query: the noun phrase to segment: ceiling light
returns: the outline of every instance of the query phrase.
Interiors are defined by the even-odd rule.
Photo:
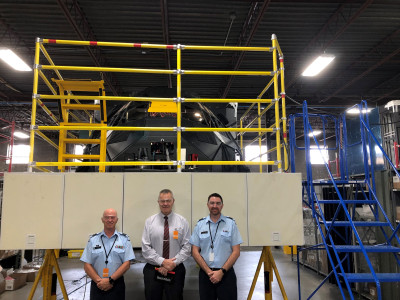
[[[313,135],[316,136],[322,133],[321,132],[320,130],[315,130],[309,133],[310,138],[311,137],[313,137]]]
[[[9,49],[0,49],[0,59],[1,59],[8,64],[13,68],[16,70],[21,71],[32,71],[32,69],[17,55],[11,50]]]
[[[201,114],[197,112],[194,114],[195,116],[200,118],[201,116]]]
[[[21,132],[18,131],[14,132],[14,137],[19,137],[17,138],[25,139],[29,138],[29,135],[26,134],[22,132]]]
[[[348,112],[346,113],[351,114],[359,114],[360,112],[359,108],[352,108],[346,111]],[[362,113],[364,113],[364,114],[368,112],[369,114],[372,110],[372,108],[368,108],[366,111],[366,109],[362,109]]]
[[[302,74],[302,76],[315,76],[321,72],[324,69],[332,62],[335,57],[336,56],[330,55],[325,55],[325,54],[320,56],[311,63]]]

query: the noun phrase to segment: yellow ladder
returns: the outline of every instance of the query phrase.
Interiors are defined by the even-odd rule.
[[[89,138],[69,138],[67,136],[69,129],[61,129],[59,135],[59,143],[58,162],[64,162],[75,159],[96,160],[100,162],[106,162],[106,140],[107,130],[103,129],[107,126],[107,121],[106,100],[99,100],[99,104],[94,103],[91,99],[92,103],[86,104],[82,103],[78,100],[79,96],[78,94],[76,99],[66,99],[61,97],[67,95],[71,96],[75,92],[89,92],[98,93],[99,96],[105,96],[104,81],[78,80],[58,80],[52,79],[57,85],[59,89],[60,101],[60,112],[63,122],[60,122],[60,126],[68,127],[69,126],[83,126],[87,125],[91,127],[95,126],[99,127],[100,135],[100,139],[91,139],[90,137],[94,131],[89,131]],[[81,155],[71,154],[67,152],[67,144],[81,144],[85,145],[90,144],[99,144],[100,146],[99,154]],[[84,111],[89,118],[89,122],[82,121],[73,111]],[[94,112],[96,111],[100,111],[100,123],[95,123]],[[105,166],[101,165],[99,168],[99,172],[105,172]],[[59,171],[64,172],[65,170],[65,166],[59,166]]]

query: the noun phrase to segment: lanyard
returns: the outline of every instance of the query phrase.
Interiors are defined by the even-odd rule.
[[[217,225],[216,231],[214,236],[214,240],[212,237],[211,229],[210,225],[211,221],[208,223],[209,227],[210,234],[211,244],[211,249],[215,248],[214,247],[214,242],[216,238],[217,233],[219,225],[221,221],[218,222]]]
[[[111,252],[116,241],[118,237],[118,236],[117,234],[112,245],[108,253],[109,254],[107,254],[104,243],[102,238],[104,237],[101,234],[101,240],[104,250],[106,258],[105,263],[107,267],[108,262],[108,258]]]

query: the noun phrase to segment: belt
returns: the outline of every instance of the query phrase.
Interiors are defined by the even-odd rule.
[[[209,268],[213,271],[217,271],[222,269],[221,268]]]

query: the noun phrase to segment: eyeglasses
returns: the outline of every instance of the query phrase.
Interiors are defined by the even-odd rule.
[[[173,200],[171,199],[167,199],[169,200],[159,200],[157,201],[161,204],[168,204],[172,203]]]
[[[209,202],[209,205],[213,206],[214,205],[221,206],[222,204],[222,202]]]

